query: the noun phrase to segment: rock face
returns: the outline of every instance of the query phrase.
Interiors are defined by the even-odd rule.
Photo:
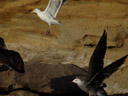
[[[57,19],[62,22],[63,26],[54,25],[51,30],[51,35],[46,37],[45,33],[48,27],[48,25],[37,17],[36,14],[29,13],[35,8],[39,8],[43,11],[46,7],[49,0],[0,0],[0,36],[4,38],[7,45],[8,49],[12,49],[19,52],[23,58],[25,62],[40,62],[48,64],[74,64],[79,66],[83,68],[88,65],[89,59],[102,33],[105,28],[108,34],[108,38],[107,43],[108,47],[105,59],[105,66],[125,55],[128,54],[128,1],[126,0],[69,0],[61,9],[57,17]],[[128,78],[127,73],[128,66],[127,61],[119,70],[119,71],[114,74],[109,78],[106,81],[108,85],[107,90],[109,94],[124,93],[128,93],[128,86],[127,82]],[[7,72],[3,73],[0,74],[6,74],[4,77],[0,78],[2,80],[7,84],[13,81],[13,79],[7,82],[4,81],[7,76]],[[8,86],[1,85],[0,82],[0,86],[7,88]],[[10,75],[9,78],[13,78]],[[14,75],[12,72],[12,76]]]
[[[1,78],[0,79],[1,84],[0,88],[2,89],[3,86],[3,91],[0,91],[1,92],[8,90],[10,91],[11,90],[27,87],[29,90],[33,90],[38,92],[53,93],[66,93],[77,92],[81,92],[81,90],[74,84],[72,84],[68,83],[77,77],[81,77],[79,78],[85,79],[86,74],[87,72],[83,69],[76,66],[77,65],[70,64],[64,65],[66,64],[52,64],[34,63],[26,63],[25,66],[25,70],[26,70],[24,74],[20,74],[12,71],[10,76],[7,75],[7,71],[3,72],[0,73],[0,77],[3,77]],[[15,74],[19,75],[16,81],[14,79]],[[7,89],[4,89],[5,88]]]
[[[35,94],[28,91],[24,91],[20,90],[21,91],[14,91],[9,94],[9,96],[40,96],[37,94]]]
[[[63,64],[54,64],[56,65],[50,64],[44,64],[32,63],[34,64],[29,64],[27,65],[25,71],[26,69],[26,73],[23,75],[18,79],[18,83],[22,85],[23,86],[27,86],[32,90],[36,90],[40,92],[53,93],[64,93],[76,91],[77,92],[78,90],[78,92],[80,91],[79,88],[73,86],[76,84],[70,84],[69,82],[71,81],[78,76],[79,77],[83,76],[84,78],[86,74],[86,71],[83,70],[83,69],[76,66],[72,64],[65,65]]]

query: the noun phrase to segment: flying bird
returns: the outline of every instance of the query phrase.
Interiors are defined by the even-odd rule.
[[[6,71],[9,70],[9,67],[5,65],[0,65],[0,72]]]
[[[1,36],[0,38],[0,48],[3,49],[7,49],[6,45],[5,44],[4,40]]]
[[[22,58],[18,52],[12,50],[8,50],[5,44],[4,39],[0,37],[0,63],[7,66],[11,69],[15,70],[16,72],[23,73],[25,72],[24,67],[24,63],[22,59]]]
[[[33,14],[33,12],[37,14],[41,20],[47,23],[48,23],[49,26],[47,32],[46,30],[46,35],[50,34],[50,30],[52,25],[55,24],[62,25],[61,22],[56,19],[56,17],[59,11],[62,6],[67,0],[49,0],[49,2],[46,9],[43,11],[39,10],[41,9],[35,8],[32,12]]]
[[[89,93],[89,96],[108,96],[106,91],[104,89],[107,85],[103,82],[104,80],[105,79],[112,75],[115,71],[117,71],[120,66],[124,63],[126,58],[127,58],[128,55],[125,56],[121,58],[109,65],[104,68],[103,65],[104,67],[104,59],[103,61],[106,52],[107,44],[107,34],[105,30],[104,31],[104,32],[95,49],[91,57],[89,64],[89,69],[85,80],[84,81],[79,78],[76,78],[71,82],[77,84],[79,88],[87,93]]]

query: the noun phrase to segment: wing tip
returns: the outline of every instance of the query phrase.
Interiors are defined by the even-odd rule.
[[[104,29],[103,36],[107,37],[107,34],[106,29],[105,31]]]
[[[106,43],[103,43],[107,45],[107,33],[105,29],[101,37],[101,41]]]
[[[125,63],[126,58],[128,57],[128,53],[127,55],[126,55],[121,58]]]
[[[62,5],[68,1],[69,0],[62,0]]]
[[[63,2],[67,2],[69,0],[63,0]]]

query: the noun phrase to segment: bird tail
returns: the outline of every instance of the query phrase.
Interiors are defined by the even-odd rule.
[[[54,19],[52,22],[53,24],[62,25],[62,23],[58,20]]]
[[[58,23],[61,27],[62,25],[62,24],[59,20]]]

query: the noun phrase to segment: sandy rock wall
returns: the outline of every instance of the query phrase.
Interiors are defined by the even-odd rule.
[[[105,28],[108,34],[108,38],[107,43],[108,47],[107,52],[105,58],[105,66],[110,63],[119,58],[127,54],[128,54],[128,1],[126,0],[69,0],[61,9],[57,17],[57,19],[62,22],[63,26],[53,25],[51,31],[51,35],[46,37],[45,33],[48,27],[46,23],[41,21],[36,15],[30,12],[35,8],[39,8],[43,11],[46,7],[49,0],[0,0],[0,36],[4,38],[7,45],[8,49],[12,49],[14,50],[19,51],[25,62],[41,62],[51,64],[56,64],[60,63],[65,64],[70,64],[72,63],[82,67],[88,66],[89,59],[102,33]],[[128,92],[127,81],[128,76],[122,75],[127,73],[128,64],[125,63],[122,70],[121,68],[116,74],[119,74],[120,78],[118,75],[114,75],[110,78],[112,81],[111,83],[108,78],[107,83],[108,81],[110,89],[106,89],[111,93],[115,93],[117,92],[116,88],[111,91],[112,87],[111,84],[115,84],[114,86],[121,92],[126,93]],[[112,80],[116,77],[117,79]],[[126,78],[125,80],[122,78]]]

